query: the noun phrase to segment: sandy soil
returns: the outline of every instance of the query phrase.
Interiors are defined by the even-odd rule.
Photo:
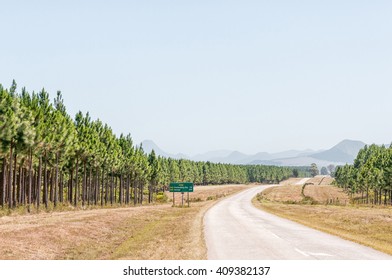
[[[331,185],[333,178],[326,176],[317,176],[313,178],[306,178],[302,179],[298,178],[294,178],[284,181],[280,185],[269,188],[263,191],[263,197],[268,200],[282,202],[299,202],[303,200],[304,196],[311,197],[313,201],[324,204],[341,204],[345,205],[349,203],[349,196],[341,189]],[[304,188],[304,195],[302,195],[302,187],[304,183],[311,183]]]

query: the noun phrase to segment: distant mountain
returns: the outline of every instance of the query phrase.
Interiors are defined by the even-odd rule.
[[[231,153],[226,157],[221,160],[215,160],[217,159],[213,160],[216,161],[224,163],[238,163],[244,161],[247,157],[248,159],[249,155],[247,155],[238,151],[235,151]]]
[[[274,165],[277,166],[309,166],[313,163],[315,163],[319,168],[323,166],[327,166],[331,164],[336,165],[342,165],[346,163],[344,162],[327,161],[318,159],[307,156],[299,156],[297,157],[285,158],[269,160],[267,161],[255,161],[248,163],[251,164]]]
[[[366,144],[360,141],[350,140],[344,140],[339,143],[328,150],[310,155],[310,157],[321,160],[328,161],[347,163],[352,163],[356,157],[360,149],[362,149]]]
[[[211,161],[211,159],[218,158],[224,158],[230,155],[233,151],[229,150],[214,150],[216,151],[212,151],[197,155],[192,157],[192,160],[197,161]]]
[[[284,159],[288,159],[307,156],[316,152],[312,150],[306,150],[302,151],[296,150],[289,150],[282,152],[274,153],[260,152],[256,154],[252,155],[236,154],[236,156],[231,155],[229,158],[222,159],[218,162],[226,162],[238,164],[255,164],[260,163],[258,164],[275,165],[282,165],[278,162],[284,162]],[[235,161],[232,160],[235,159]]]
[[[147,154],[151,153],[152,150],[154,150],[157,155],[160,155],[165,157],[169,157],[169,154],[165,152],[161,149],[151,140],[143,140],[141,144],[143,148],[144,152],[149,153]]]
[[[234,163],[239,164],[249,164],[250,162],[257,161],[266,161],[272,159],[273,159],[273,155],[265,152],[260,152],[254,155],[247,156],[246,158],[242,158],[242,159]]]
[[[171,154],[167,153],[160,148],[151,140],[143,140],[141,144],[143,148],[144,152],[149,153],[147,154],[151,153],[152,150],[154,150],[155,154],[163,157],[179,159],[183,158],[184,159],[188,159],[190,158],[186,155],[180,153],[178,154]]]
[[[182,153],[180,153],[173,155],[172,158],[181,159],[190,159],[189,156],[186,155]]]
[[[238,151],[222,150],[217,150],[208,152],[191,157],[184,154],[171,154],[167,153],[161,149],[151,140],[146,140],[142,142],[143,149],[146,153],[150,153],[153,149],[157,155],[178,159],[190,159],[196,161],[208,161],[216,163],[245,164],[258,164],[284,166],[307,166],[314,162],[320,167],[330,165],[328,164],[341,165],[347,163],[352,163],[361,148],[366,144],[360,141],[348,140],[344,140],[327,150],[314,151],[309,149],[305,150],[291,150],[275,153],[260,152],[252,155],[245,154]]]

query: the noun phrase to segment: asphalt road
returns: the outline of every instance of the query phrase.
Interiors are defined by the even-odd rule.
[[[312,259],[351,260],[359,259],[370,260],[392,259],[392,256],[341,238],[315,230],[291,221],[281,218],[258,209],[252,205],[251,200],[257,193],[271,186],[259,186],[247,190],[223,200],[208,210],[204,218],[205,235],[208,252],[208,259],[228,259],[247,260],[257,259],[280,260],[308,260]]]

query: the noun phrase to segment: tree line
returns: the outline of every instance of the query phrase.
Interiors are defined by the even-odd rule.
[[[46,90],[29,93],[24,87],[17,93],[17,86],[14,80],[9,90],[0,85],[0,203],[3,208],[14,208],[21,205],[27,206],[28,212],[32,206],[37,209],[67,203],[77,206],[117,204],[140,204],[144,202],[152,202],[156,193],[165,189],[170,182],[179,182],[190,181],[200,185],[257,182],[278,182],[292,176],[293,168],[284,167],[253,165],[237,165],[206,162],[195,162],[190,160],[166,158],[156,155],[154,151],[146,155],[141,145],[134,145],[131,134],[116,136],[109,125],[105,124],[98,119],[93,121],[88,113],[78,112],[73,119],[67,112],[62,95],[59,91],[52,103]]]
[[[337,167],[335,174],[335,180],[337,185],[343,188],[358,200],[363,203],[370,204],[388,204],[392,205],[392,146],[386,147],[384,145],[380,146],[373,144],[374,145],[366,146],[360,150],[352,165],[345,164],[347,165]]]

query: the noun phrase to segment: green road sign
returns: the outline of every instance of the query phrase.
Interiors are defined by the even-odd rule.
[[[193,192],[194,184],[190,182],[184,182],[180,183],[176,182],[171,182],[169,186],[169,191],[172,192]]]

